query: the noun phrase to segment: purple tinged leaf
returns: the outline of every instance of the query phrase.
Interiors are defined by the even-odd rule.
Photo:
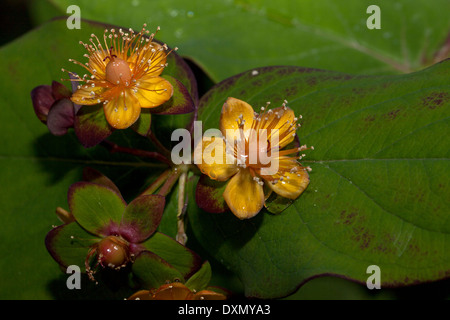
[[[174,89],[174,94],[171,99],[159,107],[151,108],[142,108],[141,113],[139,118],[131,127],[134,131],[143,136],[147,136],[151,132],[152,114],[163,115],[173,115],[191,113],[195,111],[195,104],[187,88],[178,80],[170,76],[166,75],[162,77],[171,83]]]
[[[55,100],[52,94],[52,87],[48,85],[41,85],[34,88],[31,92],[31,97],[34,110],[38,118],[42,123],[46,124],[47,118],[48,113]]]
[[[107,177],[97,170],[94,169],[90,167],[85,167],[83,170],[83,181],[99,184],[110,188],[119,194],[121,194],[120,191],[113,181],[112,181]]]
[[[223,192],[225,189],[227,182],[221,182],[210,179],[207,175],[201,175],[196,187],[196,192],[195,196],[197,205],[202,209],[208,212],[213,213],[221,213],[227,211],[228,207],[223,197]]]
[[[42,85],[33,89],[31,93],[31,97],[35,113],[40,121],[48,126],[51,133],[58,136],[66,134],[68,128],[73,127],[74,115],[74,104],[68,99],[71,95],[71,91],[59,82],[53,81],[51,86],[49,85]]]
[[[164,115],[173,114],[181,114],[190,113],[195,110],[195,105],[193,100],[187,88],[178,80],[168,75],[162,76],[171,83],[174,89],[174,93],[171,99],[162,105],[158,107],[149,109],[151,113]]]
[[[56,81],[53,81],[51,86],[52,90],[52,94],[55,100],[58,100],[66,98],[70,98],[70,97],[72,93],[67,87],[60,83]]]
[[[165,204],[165,197],[158,195],[147,195],[139,196],[127,205],[123,199],[118,189],[111,180],[92,168],[85,168],[83,174],[84,178],[90,182],[78,182],[74,184],[69,188],[68,197],[69,207],[75,219],[83,228],[92,233],[100,236],[119,235],[129,242],[134,244],[138,244],[148,239],[157,229],[161,220]]]
[[[158,195],[142,195],[130,202],[126,208],[119,229],[119,233],[130,242],[137,243],[145,241],[148,238],[155,232],[158,227],[161,220],[165,204],[165,197]]]
[[[89,248],[102,239],[89,234],[87,231],[80,227],[78,223],[72,222],[73,223],[64,224],[54,228],[46,235],[45,241],[45,245],[52,258],[62,266],[65,267],[72,265],[84,266],[84,264]]]
[[[103,106],[101,105],[83,106],[76,114],[74,123],[74,127],[76,135],[79,140],[84,147],[89,148],[95,146],[111,135],[114,130],[108,123],[105,118],[103,110]]]
[[[203,263],[203,261],[199,255],[190,249],[180,243],[171,237],[159,232],[155,232],[151,237],[144,242],[142,244],[144,248],[156,254],[168,262],[178,270],[179,270],[185,279],[189,278],[199,270]]]
[[[70,211],[81,226],[88,231],[96,235],[103,236],[113,235],[118,233],[118,229],[124,212],[126,207],[126,203],[122,196],[114,190],[105,186],[88,182],[77,182],[70,186],[68,193],[68,202]]]
[[[65,98],[54,103],[48,113],[47,120],[47,124],[48,128],[53,135],[60,136],[66,134],[69,128],[73,127],[74,121],[74,112],[73,103],[69,99]]]

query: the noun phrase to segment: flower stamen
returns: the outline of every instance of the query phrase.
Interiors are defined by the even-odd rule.
[[[72,96],[72,102],[83,105],[90,105],[102,102],[105,106],[104,111],[109,124],[115,128],[123,129],[132,125],[139,118],[141,108],[155,108],[170,99],[173,93],[173,88],[170,82],[159,76],[167,65],[167,57],[174,49],[167,52],[168,48],[167,44],[162,45],[153,41],[156,32],[148,36],[149,32],[144,24],[143,28],[137,33],[130,28],[127,33],[120,29],[105,29],[103,35],[103,45],[96,35],[92,34],[89,40],[90,44],[80,42],[88,52],[84,56],[88,58],[88,62],[84,64],[71,59],[69,61],[86,69],[91,74],[81,77],[70,71],[71,79],[68,81],[84,82]],[[126,103],[122,101],[116,102],[126,96]],[[113,103],[109,108],[108,103]],[[69,72],[63,68],[63,72]],[[124,112],[118,112],[120,108]]]

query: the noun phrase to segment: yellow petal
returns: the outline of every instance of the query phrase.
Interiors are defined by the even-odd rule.
[[[81,105],[94,105],[103,102],[102,94],[107,90],[106,88],[97,86],[96,87],[92,87],[88,85],[84,85],[74,93],[72,95],[71,100],[75,103]]]
[[[161,105],[167,101],[172,97],[173,93],[173,88],[170,82],[160,77],[151,77],[139,80],[136,86],[137,90],[135,96],[139,101],[141,108],[151,108],[156,107]]]
[[[220,129],[224,137],[226,137],[226,130],[235,130],[239,129],[238,120],[241,116],[244,123],[244,133],[251,128],[253,121],[254,115],[254,111],[252,107],[247,103],[241,100],[235,98],[229,97],[222,107],[221,115],[220,120]]]
[[[295,115],[292,109],[285,107],[279,107],[271,110],[260,115],[261,119],[259,129],[267,129],[267,135],[269,142],[272,137],[276,140],[271,141],[278,141],[279,148],[281,149],[294,140],[294,134],[296,130],[296,124]]]
[[[151,42],[146,50],[144,56],[136,55],[131,55],[128,61],[131,62],[131,66],[140,65],[136,59],[140,59],[140,61],[144,61],[145,65],[145,76],[156,77],[160,75],[163,71],[165,67],[167,60],[167,54],[161,45],[155,42]],[[147,66],[150,61],[150,66],[147,70]]]
[[[251,218],[258,214],[263,207],[265,199],[262,185],[258,184],[253,178],[249,170],[247,169],[240,169],[238,173],[229,181],[223,194],[224,199],[231,210],[239,219],[246,219]]]
[[[225,142],[222,138],[214,137],[206,138],[208,137],[203,137],[202,141],[196,147],[194,151],[195,162],[201,171],[212,179],[220,181],[226,181],[233,175],[237,173],[238,169],[235,161],[232,156],[226,153],[226,146]]]
[[[104,79],[106,78],[105,75],[106,66],[110,60],[106,60],[104,59],[108,56],[108,52],[104,51],[95,51],[94,53],[90,55],[89,60],[89,67],[93,70],[95,70],[95,75],[97,78]]]
[[[300,169],[296,172],[288,172],[290,171],[285,172],[283,176],[283,180],[279,180],[279,177],[277,183],[273,184],[269,180],[265,183],[275,192],[281,196],[290,199],[294,200],[305,190],[309,183],[309,176],[306,170],[300,167]]]
[[[138,102],[132,95],[129,91],[125,90],[119,96],[113,99],[104,105],[104,112],[107,120],[109,124],[113,127],[117,129],[124,129],[129,127],[139,118],[141,109]]]

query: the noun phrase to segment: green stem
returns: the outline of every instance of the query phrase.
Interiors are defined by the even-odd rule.
[[[170,173],[164,184],[161,188],[157,194],[164,196],[167,196],[170,192],[177,181],[181,173],[177,168],[174,168]]]
[[[153,152],[144,150],[125,147],[120,146],[112,142],[105,140],[101,142],[101,146],[102,145],[108,149],[111,153],[115,153],[119,152],[121,153],[125,153],[141,157],[154,159],[167,164],[167,165],[172,166],[173,164],[170,159],[163,155],[157,152]]]
[[[162,173],[155,181],[140,194],[143,195],[149,195],[154,194],[159,187],[166,181],[172,172],[172,169],[168,169]]]

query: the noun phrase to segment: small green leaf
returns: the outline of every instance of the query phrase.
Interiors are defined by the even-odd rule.
[[[185,279],[186,279],[193,275],[200,267],[202,263],[201,258],[195,253],[172,238],[156,231],[146,242],[142,243],[147,250],[156,254],[169,263],[180,272]]]
[[[90,167],[87,167],[83,168],[83,179],[84,181],[102,185],[107,187],[113,190],[120,195],[120,191],[114,183],[114,182],[104,175],[97,170],[94,169]]]
[[[135,262],[133,263],[132,270],[133,274],[138,278],[142,285],[146,289],[151,289],[158,288],[162,285],[171,282],[179,281],[184,283],[184,279],[181,273],[167,262],[163,259],[157,255],[151,252],[147,251],[142,251],[136,258]]]
[[[143,109],[141,109],[141,113],[139,118],[138,119],[131,127],[135,132],[145,137],[149,134],[151,129],[152,117],[151,110],[147,108]]]
[[[197,292],[204,289],[208,286],[211,279],[212,273],[211,267],[208,261],[205,261],[199,271],[198,271],[187,280],[185,284],[192,291]]]
[[[270,212],[274,214],[278,214],[282,212],[293,203],[293,200],[286,198],[283,197],[274,192],[273,191],[265,201],[265,208]]]
[[[102,239],[96,237],[89,233],[84,229],[80,227],[78,223],[72,222],[73,223],[66,224],[53,228],[47,235],[45,239],[45,244],[50,254],[61,266],[66,267],[70,265],[76,265],[80,267],[84,267],[86,258],[92,245],[100,241]]]
[[[116,229],[120,224],[126,205],[121,195],[109,188],[101,185],[87,182],[77,182],[70,187],[68,194],[68,201],[70,210],[78,223],[89,232],[98,235],[108,235],[107,231],[112,228]]]

